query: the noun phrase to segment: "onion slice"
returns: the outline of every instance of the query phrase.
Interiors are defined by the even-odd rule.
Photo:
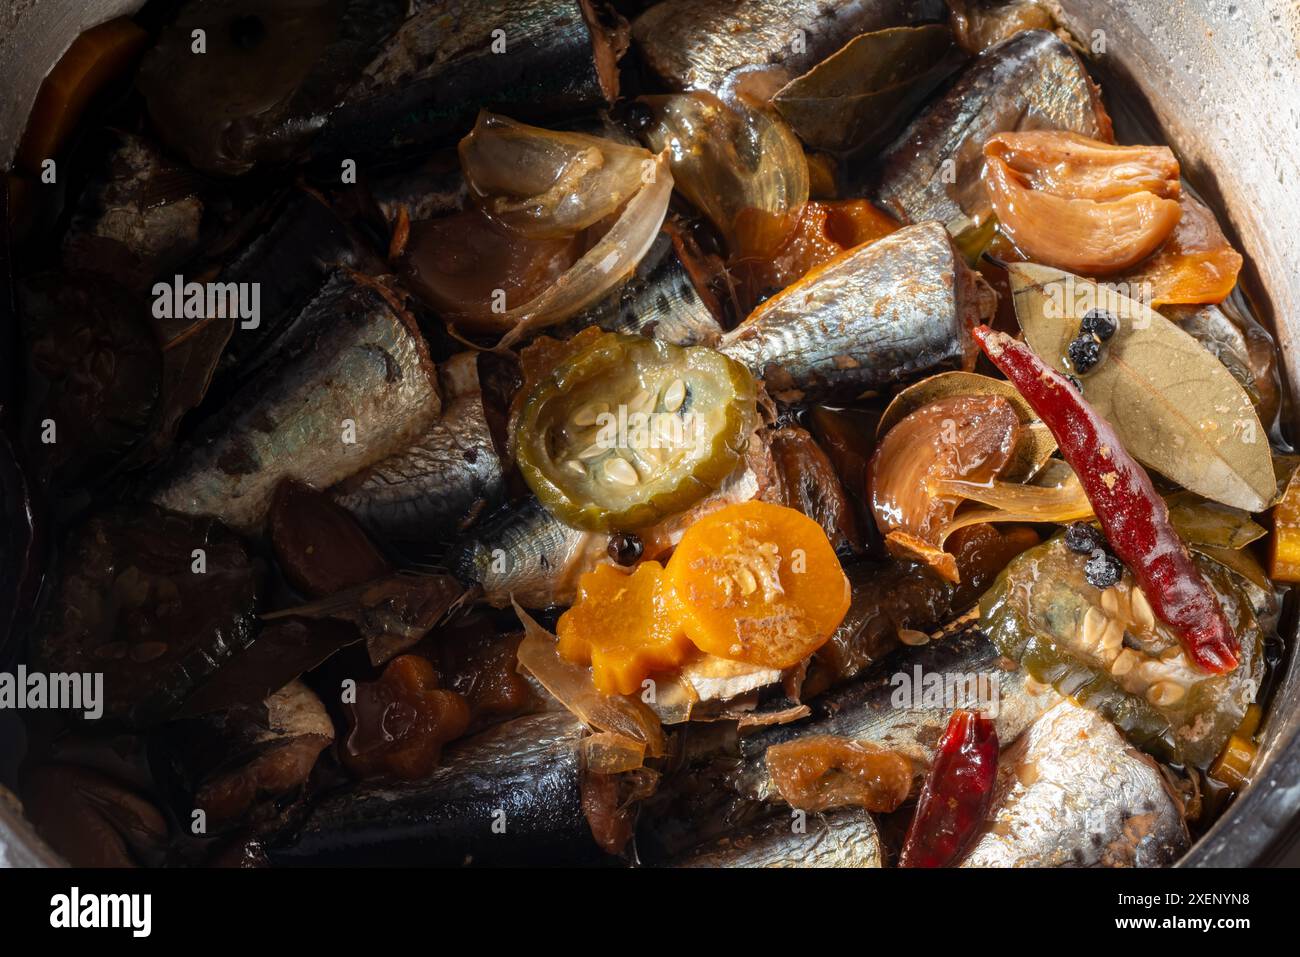
[[[601,764],[607,768],[617,766],[619,770],[628,770],[628,765],[638,750],[651,757],[662,756],[666,750],[664,735],[659,719],[651,709],[634,696],[605,695],[596,690],[590,669],[564,660],[559,654],[556,637],[541,626],[515,602],[514,609],[526,632],[517,652],[519,668],[529,672],[573,715],[589,727],[605,735],[589,747],[601,753]]]
[[[509,328],[500,343],[500,347],[509,347],[536,330],[559,322],[596,303],[630,276],[656,239],[665,218],[673,188],[673,179],[664,156],[655,157],[642,189],[629,200],[615,223],[576,263],[543,292],[525,304],[502,314],[502,325]]]
[[[459,142],[459,157],[470,194],[478,206],[502,224],[534,239],[568,237],[595,224],[620,209],[643,186],[642,177],[654,158],[648,150],[592,135],[545,130],[485,111],[480,113],[474,129]]]

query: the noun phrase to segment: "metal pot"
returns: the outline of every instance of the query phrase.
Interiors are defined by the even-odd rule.
[[[1061,22],[1098,55],[1096,64],[1111,100],[1117,92],[1147,105],[1158,134],[1176,149],[1189,180],[1220,210],[1235,244],[1248,255],[1243,279],[1264,320],[1276,330],[1292,395],[1300,395],[1300,136],[1294,91],[1300,88],[1300,10],[1282,0],[1245,3],[1214,0],[1061,0]],[[1300,827],[1300,664],[1292,655],[1263,725],[1261,754],[1255,780],[1181,862],[1183,866],[1244,866],[1273,863],[1286,853]],[[0,75],[6,79],[7,96],[0,98],[0,168],[7,168],[41,80],[78,33],[100,22],[139,9],[143,0],[0,0]],[[0,865],[51,865],[59,862],[25,823],[0,788]],[[6,318],[6,258],[0,254],[0,321]]]

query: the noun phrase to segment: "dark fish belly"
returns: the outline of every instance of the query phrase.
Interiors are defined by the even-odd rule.
[[[326,797],[314,808],[292,844],[268,851],[274,863],[285,865],[433,865],[546,863],[551,865],[589,863],[604,857],[595,843],[582,808],[582,773],[579,743],[586,730],[566,712],[551,712],[512,720],[447,749],[443,763],[424,784],[406,786],[354,785]]]

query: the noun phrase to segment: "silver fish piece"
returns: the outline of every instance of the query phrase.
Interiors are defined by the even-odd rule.
[[[714,345],[724,333],[716,315],[720,311],[711,293],[700,288],[683,258],[681,249],[668,230],[660,233],[627,282],[603,301],[551,330],[549,334],[559,338],[566,338],[582,329],[594,325],[606,331],[643,335],[680,346]]]
[[[316,806],[291,844],[267,850],[273,862],[280,865],[381,864],[459,865],[463,864],[590,863],[602,857],[583,810],[582,724],[566,712],[546,712],[505,722],[447,748],[442,763],[426,781],[410,785],[356,784],[327,796]]]
[[[971,625],[918,648],[906,648],[884,660],[868,678],[830,693],[814,702],[811,721],[772,727],[741,741],[741,754],[751,763],[747,773],[739,777],[751,799],[770,800],[776,796],[765,767],[765,751],[774,744],[812,736],[831,735],[869,742],[905,755],[922,774],[927,768],[955,707],[979,708],[994,720],[1000,742],[1011,742],[1060,699],[1053,689],[1035,684],[1008,659],[1004,659],[979,628]]]
[[[480,584],[485,601],[500,608],[510,605],[512,598],[522,606],[537,609],[570,604],[574,600],[579,577],[607,559],[608,535],[571,528],[552,515],[535,497],[496,515],[470,538],[456,545],[444,564],[462,581]],[[645,559],[663,557],[681,538],[687,528],[710,510],[756,498],[763,488],[768,468],[769,450],[756,431],[751,437],[744,459],[716,492],[697,502],[694,506],[638,533],[644,545]]]
[[[1113,138],[1110,119],[1079,55],[1055,34],[1040,29],[1019,33],[981,55],[963,72],[953,87],[921,113],[880,157],[876,199],[904,222],[935,220],[948,224],[964,215],[978,219],[990,209],[981,181],[984,143],[995,133],[1014,130],[1059,129],[1109,141]]]
[[[944,20],[948,11],[940,0],[667,0],[652,7],[634,21],[631,36],[645,61],[666,85],[679,91],[701,89],[720,94],[737,72],[755,66],[779,71],[783,83],[805,72],[859,34],[884,28]]]
[[[489,519],[474,537],[454,547],[446,562],[448,569],[463,581],[480,584],[487,602],[497,607],[508,607],[512,598],[526,608],[543,608],[570,603],[575,596],[578,578],[605,556],[608,536],[572,528],[558,520],[533,497],[522,503]]]
[[[744,322],[724,336],[718,350],[748,366],[755,375],[764,378],[769,393],[780,402],[793,403],[848,396],[889,386],[921,374],[970,365],[976,358],[969,328],[992,315],[997,297],[980,276],[967,267],[942,224],[933,222],[907,227],[837,259],[760,305]]]
[[[983,832],[961,863],[962,867],[1014,866],[1019,867],[1150,867],[1171,864],[1188,848],[1189,838],[1181,804],[1169,787],[1155,762],[1128,746],[1109,722],[1091,711],[1065,700],[1042,716],[1002,755],[993,806]]]
[[[688,853],[671,864],[675,867],[696,868],[736,867],[754,868],[879,868],[884,866],[884,855],[878,831],[871,814],[856,808],[842,808],[804,818],[802,831],[796,830],[793,818],[779,813]]]
[[[637,847],[651,860],[672,860],[701,843],[753,826],[783,803],[766,766],[766,752],[773,745],[827,734],[869,742],[905,755],[912,763],[918,788],[955,706],[980,707],[995,721],[1001,742],[1012,741],[1061,698],[1051,689],[1027,683],[1025,674],[1001,656],[977,627],[967,626],[919,648],[906,648],[882,661],[866,678],[810,701],[812,717],[739,735],[724,726],[693,727],[681,748],[681,764],[662,783],[658,793],[643,809]],[[927,697],[928,681],[943,691],[937,701]]]
[[[277,483],[290,476],[324,488],[410,444],[439,414],[441,407],[435,368],[415,321],[381,283],[342,272],[334,274],[305,309],[313,315],[244,388],[182,449],[168,476],[149,495],[152,502],[182,513],[212,515],[243,531],[255,530],[263,520]]]
[[[456,355],[439,366],[438,375],[443,412],[412,445],[352,475],[331,489],[332,496],[378,536],[392,542],[431,542],[443,538],[485,510],[497,508],[505,499],[505,478],[488,423],[478,377],[478,353],[468,352]]]

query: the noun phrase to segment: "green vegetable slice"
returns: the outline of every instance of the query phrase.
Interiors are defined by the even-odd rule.
[[[565,360],[534,386],[524,403],[516,435],[518,465],[526,481],[543,504],[562,521],[581,529],[607,531],[641,529],[686,509],[721,486],[739,463],[757,421],[755,381],[742,365],[707,347],[681,347],[632,335],[606,332]]]
[[[1118,585],[1102,591],[1088,583],[1083,568],[1089,557],[1070,551],[1060,535],[1015,557],[980,601],[981,625],[1001,653],[1016,661],[1035,679],[1107,717],[1133,743],[1163,760],[1204,768],[1214,760],[1254,700],[1263,672],[1262,647],[1264,633],[1277,617],[1276,598],[1210,559],[1194,556],[1241,642],[1241,665],[1228,675],[1211,675],[1196,668],[1182,650],[1175,636],[1154,617],[1127,569]]]

